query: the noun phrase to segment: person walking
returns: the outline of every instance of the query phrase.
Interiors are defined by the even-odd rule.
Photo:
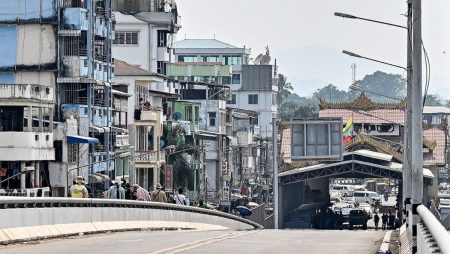
[[[391,211],[388,218],[388,225],[390,229],[394,229],[395,219],[396,218],[395,213],[394,215]]]
[[[382,230],[386,230],[387,228],[388,219],[388,215],[385,213],[383,213],[382,218]]]
[[[186,196],[182,193],[184,192],[182,188],[179,188],[178,193],[178,194],[174,196],[175,204],[182,205],[190,205],[186,202],[188,202]]]
[[[378,230],[379,221],[380,219],[379,215],[375,212],[374,219],[373,217],[375,225],[375,229]]]
[[[166,195],[164,191],[162,191],[162,187],[160,183],[157,183],[156,186],[156,190],[152,192],[151,199],[152,201],[157,202],[167,203],[167,199]]]
[[[114,181],[113,180],[112,185],[108,191],[108,198],[111,199],[125,199],[125,189],[121,186],[120,186],[118,182]]]
[[[88,198],[89,196],[88,190],[87,189],[84,185],[84,181],[82,176],[77,176],[75,180],[75,184],[72,185],[70,189],[70,194],[72,198]]]
[[[133,187],[133,191],[135,199],[135,200],[142,201],[149,201],[151,200],[149,192],[144,188],[136,184],[135,184],[131,187]]]

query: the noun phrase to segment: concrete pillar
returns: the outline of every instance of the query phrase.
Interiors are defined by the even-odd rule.
[[[156,185],[159,181],[158,182],[159,178],[158,180],[159,173],[158,175],[159,168],[157,166],[153,167],[153,180],[152,187],[154,191],[156,189]]]
[[[40,162],[35,162],[34,168],[35,166],[34,178],[35,184],[35,188],[39,188],[41,187],[40,184]]]
[[[28,132],[32,132],[32,110],[33,110],[32,106],[28,106],[27,119],[27,127],[28,125],[27,130]]]
[[[26,174],[21,174],[20,177],[20,181],[21,185],[20,186],[22,187],[19,187],[23,190],[26,189]],[[25,167],[25,162],[21,162],[20,165],[20,169],[22,172]]]

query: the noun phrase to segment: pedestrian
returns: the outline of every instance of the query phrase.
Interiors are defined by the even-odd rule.
[[[396,218],[395,213],[394,215],[391,211],[388,218],[388,224],[390,229],[394,229],[395,219]]]
[[[187,199],[186,197],[183,193],[183,189],[181,188],[179,188],[178,193],[177,195],[174,195],[174,198],[175,204],[182,205],[190,205],[187,203]]]
[[[375,229],[378,230],[379,221],[380,219],[379,215],[375,212],[374,219],[373,217],[375,225]]]
[[[111,199],[125,199],[125,190],[122,186],[121,187],[117,181],[112,181],[112,185],[109,189],[108,192],[108,198]]]
[[[70,190],[70,194],[72,198],[88,198],[89,196],[88,190],[87,189],[84,185],[84,181],[82,176],[77,176],[75,180],[75,184],[71,186]]]
[[[162,187],[160,183],[157,183],[156,186],[156,190],[152,192],[151,199],[152,201],[157,202],[167,203],[167,199],[166,195],[164,191],[162,191]]]
[[[136,200],[141,201],[149,201],[151,200],[149,192],[144,188],[136,184],[134,184],[133,187],[133,192]]]
[[[382,218],[382,230],[386,230],[387,228],[388,219],[388,215],[385,213],[383,213]]]

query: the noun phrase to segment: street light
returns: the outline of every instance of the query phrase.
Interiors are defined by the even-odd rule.
[[[348,55],[352,57],[360,58],[375,62],[391,66],[398,68],[400,68],[406,71],[407,71],[407,67],[406,69],[405,67],[393,64],[382,61],[367,57],[363,56],[360,55],[346,50],[343,50],[342,53]]]
[[[354,15],[337,12],[335,12],[334,15],[338,17],[353,19],[357,19],[371,22],[376,23],[382,24],[386,25],[400,28],[407,29],[407,27],[391,23],[381,21],[370,19],[359,17]]]

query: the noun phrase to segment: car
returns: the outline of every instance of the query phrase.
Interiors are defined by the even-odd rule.
[[[359,205],[359,209],[360,208],[364,209],[370,218],[372,217],[372,209],[371,205],[366,203],[363,203]]]
[[[340,192],[341,196],[345,197],[350,196],[352,196],[352,194],[354,191],[354,190],[353,186],[349,185],[334,185],[332,188],[332,190],[336,190]]]
[[[354,209],[350,210],[349,215],[349,229],[351,230],[356,226],[361,226],[364,230],[367,229],[367,220],[368,222],[369,217],[364,209],[360,208],[356,208],[358,209]]]
[[[355,191],[354,194],[354,196],[357,202],[361,204],[363,203],[367,203],[373,205],[379,204],[381,201],[381,197],[378,193],[370,191]]]
[[[348,197],[344,197],[343,200],[344,203],[351,204],[355,204],[356,200],[355,197],[349,196]]]

